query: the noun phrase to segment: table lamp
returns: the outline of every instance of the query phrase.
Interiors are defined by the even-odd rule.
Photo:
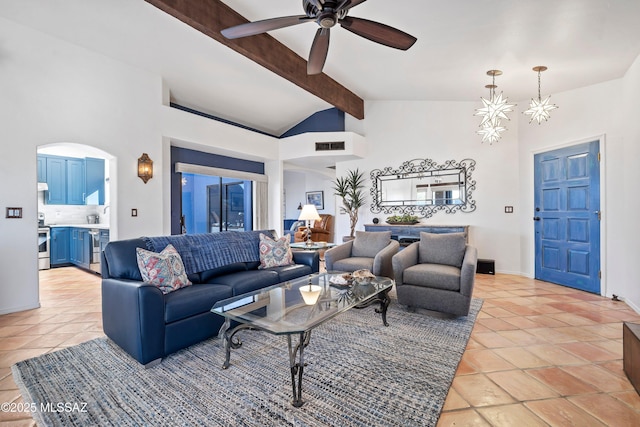
[[[310,247],[312,243],[311,238],[311,229],[310,222],[311,220],[315,221],[321,219],[314,205],[308,204],[303,206],[298,219],[299,221],[305,220],[306,230],[306,244]]]

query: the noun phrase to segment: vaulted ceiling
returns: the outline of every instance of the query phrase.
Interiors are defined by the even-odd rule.
[[[530,68],[544,64],[550,68],[542,76],[542,95],[578,88],[621,77],[640,53],[640,2],[636,0],[539,0],[532,2],[505,0],[405,0],[401,1],[369,0],[352,9],[348,14],[391,25],[417,37],[417,43],[407,51],[396,50],[368,41],[337,26],[332,29],[328,58],[324,70],[327,81],[333,80],[364,100],[407,100],[474,101],[487,94],[484,86],[490,82],[486,70],[497,68],[505,72],[495,82],[510,100],[521,101],[534,96],[537,90],[537,76]],[[274,134],[280,134],[313,113],[331,107],[331,102],[316,96],[143,0],[32,0],[26,1],[0,0],[0,16],[163,77],[177,103]],[[250,21],[303,13],[302,0],[225,0],[226,4]],[[312,22],[273,31],[269,34],[305,60],[318,26]]]

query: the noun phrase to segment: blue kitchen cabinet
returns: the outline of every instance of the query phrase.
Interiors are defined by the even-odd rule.
[[[105,163],[104,159],[92,158],[86,158],[85,161],[86,190],[85,204],[90,205],[104,205],[105,193]]]
[[[38,155],[37,158],[37,181],[40,182],[47,182],[46,165],[46,157],[42,155]]]
[[[80,251],[81,245],[77,242],[79,242],[79,228],[71,228],[70,234],[71,238],[70,245],[70,262],[77,265],[81,256],[81,249]]]
[[[103,205],[105,200],[105,159],[89,158],[74,158],[46,155],[38,155],[38,182],[47,182],[49,188],[45,195],[44,203],[51,204],[74,205]]]
[[[88,229],[71,227],[70,260],[72,264],[89,269],[89,255],[91,239]]]
[[[67,227],[52,227],[50,233],[50,263],[52,267],[70,263],[70,229]]]
[[[107,244],[109,242],[110,234],[109,230],[100,230],[100,241],[99,239],[100,247],[101,254],[104,250],[104,248]]]
[[[86,184],[85,171],[85,163],[84,159],[67,158],[66,160],[67,188],[67,199],[66,204],[73,205],[84,205],[86,192],[85,191]]]
[[[66,204],[67,198],[67,181],[66,158],[54,156],[46,156],[46,181],[48,185],[48,189],[45,194],[45,202],[48,204]]]

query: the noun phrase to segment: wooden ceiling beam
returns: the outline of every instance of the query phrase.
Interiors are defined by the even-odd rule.
[[[352,92],[325,74],[307,75],[307,61],[266,33],[238,39],[227,39],[219,32],[223,29],[248,22],[244,17],[219,0],[144,0],[149,3],[255,62],[282,77],[358,119],[364,119],[364,101]]]

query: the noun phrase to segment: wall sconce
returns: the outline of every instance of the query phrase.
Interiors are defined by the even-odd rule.
[[[138,160],[138,176],[142,179],[145,184],[153,177],[153,162],[146,153],[143,153],[141,157]]]

